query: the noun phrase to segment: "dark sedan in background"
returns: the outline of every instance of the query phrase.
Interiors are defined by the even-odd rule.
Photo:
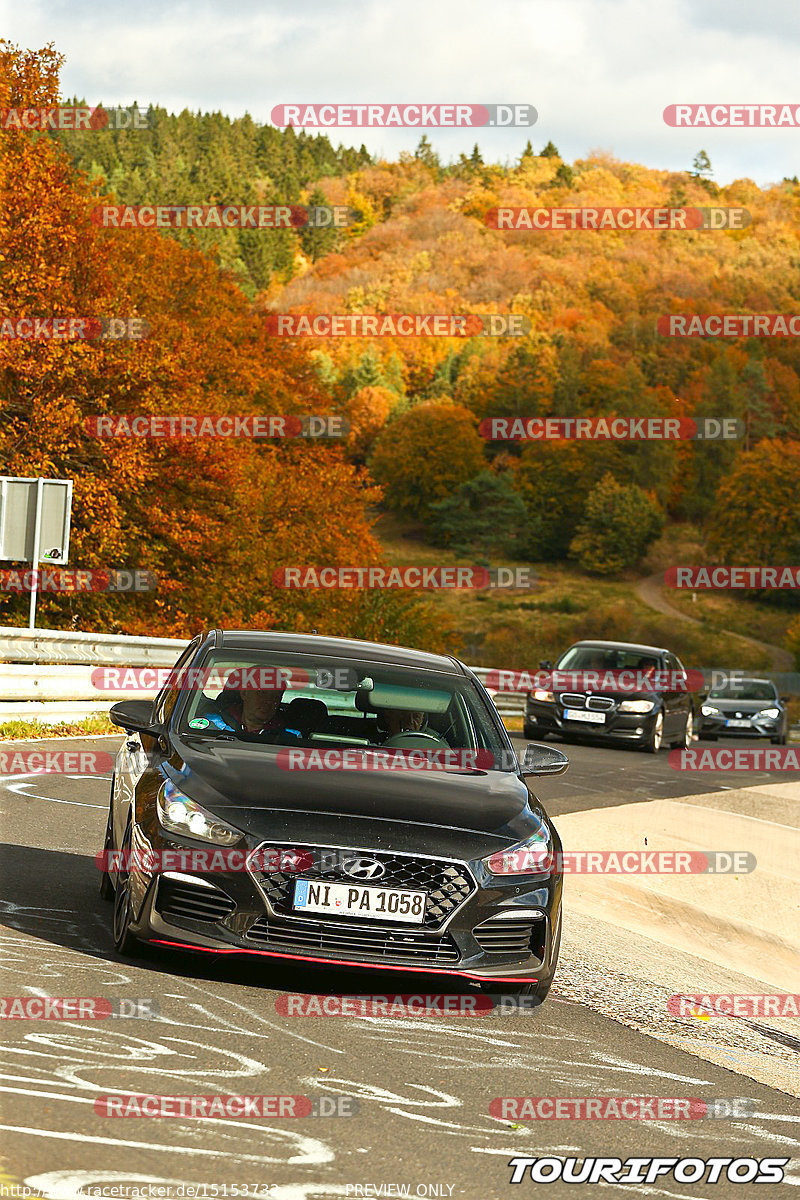
[[[690,745],[693,725],[693,707],[685,669],[676,656],[664,648],[608,641],[582,641],[569,648],[554,665],[542,662],[540,667],[555,676],[553,685],[533,689],[527,693],[524,718],[524,736],[538,740],[550,734],[557,734],[565,740],[582,739],[632,745],[655,754],[665,744],[685,748]],[[578,680],[589,681],[588,686],[558,687],[558,673],[574,674]],[[616,687],[613,676],[621,682]]]
[[[213,953],[261,955],[289,973],[292,961],[459,977],[486,988],[544,999],[553,978],[560,944],[562,883],[559,836],[529,783],[530,776],[561,773],[568,759],[555,747],[529,747],[522,765],[487,693],[472,672],[456,659],[378,644],[304,635],[214,631],[194,639],[177,664],[174,677],[155,701],[124,700],[112,708],[112,721],[129,732],[116,761],[106,833],[102,894],[114,903],[113,928],[117,951],[134,954],[141,943]],[[231,853],[213,870],[208,859],[173,869],[165,851],[237,851],[246,868],[233,869]],[[231,691],[264,670],[283,682],[279,693],[256,698]],[[440,769],[394,769],[413,749],[459,760]],[[298,764],[331,752],[349,755],[350,769],[291,769]],[[257,713],[254,727],[247,728],[246,713]]]
[[[767,679],[745,678],[728,680],[710,690],[701,708],[701,721],[699,736],[705,740],[715,740],[719,737],[752,737],[769,738],[773,744],[787,744],[788,713],[773,682]]]

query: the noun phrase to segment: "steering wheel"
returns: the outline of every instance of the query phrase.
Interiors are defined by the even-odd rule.
[[[393,748],[411,747],[422,748],[429,747],[431,743],[440,748],[449,748],[449,744],[436,734],[421,731],[405,730],[380,744],[384,747]]]

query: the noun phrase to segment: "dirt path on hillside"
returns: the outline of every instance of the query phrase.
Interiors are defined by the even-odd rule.
[[[680,622],[702,626],[703,622],[686,614],[669,604],[662,592],[663,575],[659,572],[640,581],[633,586],[637,596],[649,607]],[[772,657],[771,670],[778,672],[791,672],[794,668],[793,654],[778,646],[728,631],[721,630],[749,645],[768,652]]]

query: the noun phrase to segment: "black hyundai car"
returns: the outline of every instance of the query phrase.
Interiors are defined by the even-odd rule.
[[[702,705],[699,735],[704,740],[715,740],[719,737],[739,736],[769,738],[773,744],[787,744],[788,712],[773,682],[767,679],[749,678],[730,678],[711,688]]]
[[[558,833],[529,785],[530,777],[565,771],[568,759],[555,747],[529,747],[521,765],[489,696],[471,670],[455,659],[379,644],[305,635],[215,630],[192,640],[156,701],[127,700],[113,706],[112,721],[129,732],[116,760],[107,824],[101,893],[114,903],[113,932],[118,952],[134,954],[141,943],[219,954],[255,955],[281,961],[456,976],[489,989],[545,998],[554,974],[560,942],[562,882]]]
[[[566,741],[590,739],[608,743],[629,744],[656,754],[664,744],[686,748],[690,745],[693,727],[693,708],[686,670],[674,654],[660,647],[609,641],[581,641],[570,647],[554,665],[545,661],[539,666],[553,678],[526,693],[524,735],[534,739],[556,733]]]

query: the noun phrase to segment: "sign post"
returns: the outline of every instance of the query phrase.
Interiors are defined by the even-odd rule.
[[[34,574],[30,597],[29,628],[34,630],[38,587],[38,568],[42,558],[51,564],[65,565],[68,561],[73,481],[69,479],[54,479],[0,476],[0,561],[31,562]]]

